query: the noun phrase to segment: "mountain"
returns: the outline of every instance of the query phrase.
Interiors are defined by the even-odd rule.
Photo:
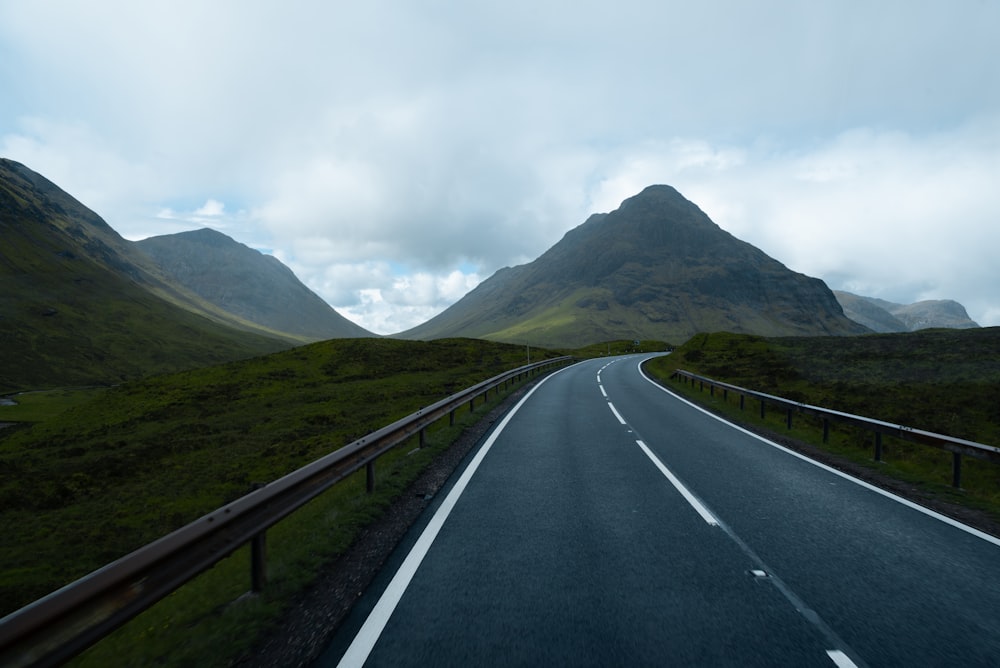
[[[926,300],[907,305],[899,304],[875,298],[860,296],[845,291],[833,291],[846,316],[874,331],[882,333],[897,332],[907,332],[932,328],[953,328],[958,329],[979,328],[978,324],[970,318],[964,306],[954,300]]]
[[[30,388],[114,383],[136,376],[206,365],[291,348],[294,340],[226,313],[170,280],[145,255],[115,232],[105,221],[48,180],[19,163],[0,158],[0,314],[0,392]]]
[[[426,323],[396,336],[420,339],[465,336],[556,347],[574,347],[611,339],[654,339],[682,342],[700,331],[727,331],[768,335],[848,335],[870,331],[845,317],[833,294],[822,281],[792,271],[754,247],[721,230],[708,216],[669,185],[655,185],[624,201],[617,211],[593,215],[533,262],[521,266],[501,269],[448,309]]]
[[[343,317],[303,284],[290,269],[274,257],[252,249],[219,232],[209,229],[153,237],[136,242],[136,246],[179,283],[221,309],[268,328],[297,335],[311,341],[335,338],[371,337],[375,335]]]

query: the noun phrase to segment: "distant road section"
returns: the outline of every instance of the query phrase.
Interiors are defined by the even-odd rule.
[[[649,355],[590,360],[560,371],[541,382],[491,432],[400,547],[385,571],[361,600],[317,665],[326,666],[468,666],[472,665],[619,666],[1000,666],[1000,541],[859,482],[719,420],[659,387],[641,374],[640,363]]]

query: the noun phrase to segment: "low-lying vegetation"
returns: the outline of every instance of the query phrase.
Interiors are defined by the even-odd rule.
[[[638,353],[659,352],[670,350],[672,346],[667,342],[656,340],[614,340],[595,344],[572,350],[568,350],[563,353],[580,359],[593,358],[606,356]]]
[[[448,340],[428,343],[373,339],[326,341],[255,359],[137,381],[118,386],[32,427],[0,435],[0,521],[6,529],[0,537],[0,613],[6,613],[250,491],[254,484],[273,480],[388,423],[463,388],[526,362],[524,348],[473,340]],[[556,355],[538,349],[532,359]]]
[[[729,383],[802,402],[992,445],[1000,445],[1000,328],[968,330],[930,330],[904,334],[873,335],[857,337],[769,338],[721,333],[696,335],[671,355],[652,361],[647,368],[664,381],[677,367]],[[1000,520],[1000,466],[969,458],[963,460],[962,489],[951,488],[951,453],[933,448],[885,437],[882,463],[873,462],[874,434],[852,427],[833,427],[828,444],[823,444],[820,422],[797,416],[789,433],[783,411],[770,411],[763,421],[751,399],[746,410],[740,412],[738,396],[698,391],[697,387],[675,382],[671,386],[742,422],[759,424],[771,430],[820,446],[831,452],[923,488],[926,495],[986,510]]]

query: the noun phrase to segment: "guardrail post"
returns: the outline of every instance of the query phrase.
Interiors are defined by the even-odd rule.
[[[475,397],[471,397],[473,398],[470,398],[469,406],[470,412],[474,412],[475,408]]]
[[[258,593],[262,592],[267,582],[266,551],[266,532],[261,532],[254,535],[251,541],[251,592]]]
[[[261,531],[253,536],[250,542],[251,552],[250,556],[251,562],[251,590],[254,594],[262,592],[267,582],[266,551],[266,531]],[[264,487],[264,483],[253,483],[253,489],[259,489]]]
[[[961,473],[962,461],[960,453],[956,452],[953,452],[953,479],[952,486],[959,489],[961,486]]]
[[[728,402],[728,388],[724,388],[723,391],[723,398],[725,402]]]
[[[455,411],[454,409],[449,412],[449,426],[454,426],[455,420]]]
[[[828,418],[823,418],[823,444],[828,443],[829,439],[829,429],[830,427]]]
[[[790,408],[788,408],[787,411],[786,423],[787,429],[791,430],[792,426],[793,414],[793,410]]]
[[[745,395],[741,393],[740,396],[740,409],[742,412],[745,408]]]
[[[714,397],[714,391],[715,387],[713,383],[712,385],[710,382],[710,396],[713,397]]]
[[[481,386],[475,385],[434,404],[432,415],[420,410],[349,444],[342,453],[331,453],[282,477],[277,485],[264,487],[185,526],[181,531],[156,540],[49,595],[0,619],[1,662],[5,667],[12,647],[34,665],[54,665],[63,663],[140,612],[164,598],[186,582],[231,554],[237,538],[241,545],[250,543],[250,585],[255,592],[263,589],[267,584],[266,530],[332,486],[349,478],[352,485],[360,482],[355,476],[365,464],[367,492],[375,491],[375,459],[412,436],[415,428],[419,431],[443,418],[445,412],[456,412]],[[214,521],[228,514],[226,522]]]
[[[426,442],[426,428],[422,428],[419,432],[419,448],[424,449]]]
[[[765,418],[766,410],[766,404],[764,399],[760,399],[760,418],[763,419]]]
[[[875,437],[875,461],[879,462],[882,461],[882,435],[880,432],[876,432]]]

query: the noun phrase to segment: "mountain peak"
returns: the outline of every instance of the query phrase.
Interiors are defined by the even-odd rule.
[[[899,304],[876,298],[861,296],[842,291],[834,291],[836,296],[847,316],[877,332],[904,332],[930,328],[954,328],[958,329],[979,328],[978,324],[970,318],[964,306],[953,300],[925,300],[910,304]]]
[[[631,199],[658,198],[668,198],[679,199],[684,201],[688,201],[677,189],[672,186],[664,184],[654,184],[646,187],[636,195],[625,200],[625,203]]]
[[[502,276],[491,277],[442,314],[401,336],[416,338],[467,336],[559,346],[571,346],[618,338],[682,341],[701,331],[728,331],[770,335],[857,334],[868,330],[846,318],[830,289],[821,281],[790,271],[784,265],[718,227],[701,209],[669,185],[652,185],[622,202],[618,210],[590,217],[532,263],[506,270]]]
[[[177,236],[182,235],[189,240],[213,246],[224,246],[238,243],[235,240],[223,233],[211,228],[206,227],[201,229],[178,233],[178,235],[164,235],[167,236]]]
[[[246,320],[278,331],[287,332],[312,340],[349,337],[369,337],[373,334],[345,318],[302,283],[289,268],[271,255],[266,255],[210,228],[153,237],[137,242],[137,246],[175,280],[211,303]]]
[[[704,213],[693,203],[682,195],[678,190],[671,186],[661,184],[648,186],[637,194],[624,200],[617,211],[630,211],[639,208],[656,208],[658,212],[664,215],[686,212],[690,215],[699,215],[707,219]]]

